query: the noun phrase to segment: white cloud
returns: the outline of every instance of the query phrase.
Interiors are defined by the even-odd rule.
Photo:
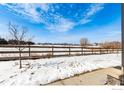
[[[60,15],[62,14],[53,13],[55,11],[54,7],[50,4],[25,4],[27,3],[23,4],[19,3],[20,4],[16,3],[18,4],[2,4],[2,5],[7,7],[7,9],[15,13],[16,14],[20,15],[27,19],[29,19],[29,21],[40,23],[43,23],[46,27],[48,30],[52,31],[65,32],[70,30],[74,28],[73,27],[79,24],[85,24],[92,21],[91,17],[96,14],[96,13],[104,8],[103,5],[104,4],[91,4],[88,9],[87,8],[85,12],[84,10],[83,18],[84,19],[82,19],[78,22],[77,23],[69,20],[69,19],[66,18],[66,19],[62,16]],[[53,10],[52,11],[52,13],[49,13],[49,9]],[[41,10],[43,11],[38,11],[38,9]],[[58,5],[55,7],[59,7]],[[78,14],[79,13],[75,14],[78,15]],[[52,22],[53,20],[53,24]],[[71,6],[72,8],[72,5]]]
[[[47,29],[53,32],[56,31],[61,32],[65,32],[71,30],[75,25],[75,23],[66,19],[62,18],[60,18],[59,22],[56,24],[52,24],[47,26]]]
[[[23,16],[23,17],[28,19],[32,21],[35,21],[36,22],[45,24],[47,29],[51,31],[53,31],[64,32],[69,30],[73,28],[74,24],[74,22],[70,21],[69,20],[64,18],[59,14],[49,14],[47,13],[50,7],[51,7],[52,11],[54,12],[54,11],[53,7],[48,4],[1,4],[7,7],[8,9],[16,14]],[[42,13],[46,12],[48,15],[45,15],[45,16],[40,13],[42,12],[38,11],[37,12],[37,8],[42,10],[43,12]],[[49,20],[49,19],[54,21],[54,23],[51,23]],[[49,15],[53,16],[52,17],[52,19],[48,16]]]
[[[101,10],[104,9],[104,4],[91,4],[89,8],[84,12],[83,17],[83,18],[80,22],[81,24],[85,24],[92,21],[91,17],[93,16]]]
[[[103,5],[105,4],[93,4],[86,10],[85,17],[91,17],[92,16],[96,13],[104,8]]]
[[[43,3],[38,6],[42,7],[40,8],[46,12],[48,11],[50,7],[49,8],[49,4],[48,4]]]
[[[91,22],[93,20],[89,19],[85,19],[85,18],[80,21],[81,24],[85,24]]]
[[[36,9],[38,8],[46,12],[48,11],[49,7],[49,5],[47,4],[30,4],[24,3],[26,4],[18,3],[20,4],[16,3],[18,4],[2,4],[2,5],[7,7],[9,11],[10,10],[12,12],[14,12],[16,14],[23,16],[23,17],[32,21],[38,22],[39,23],[43,21],[43,19],[41,17],[40,11],[39,13]]]

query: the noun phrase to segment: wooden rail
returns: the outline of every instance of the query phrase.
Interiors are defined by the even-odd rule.
[[[102,54],[116,53],[120,53],[118,52],[122,50],[121,49],[117,49],[113,48],[114,49],[108,49],[97,47],[90,47],[74,46],[49,46],[33,45],[20,45],[22,46],[16,45],[0,45],[0,60],[15,60],[19,58],[17,55],[19,54],[19,50],[18,52],[17,48],[20,47],[25,49],[21,51],[22,57],[22,59],[27,59],[32,58],[36,59],[37,58],[54,57],[63,56],[70,56],[77,55],[75,56],[83,55],[87,55]],[[15,49],[16,50],[11,50],[11,49]],[[26,57],[25,54],[28,54]],[[43,49],[47,48],[46,49],[46,50]],[[34,49],[39,49],[37,50]],[[63,54],[60,53],[65,53]],[[76,50],[77,49],[79,50]],[[12,55],[14,56],[11,56]]]

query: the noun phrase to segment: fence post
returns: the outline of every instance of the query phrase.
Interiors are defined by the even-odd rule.
[[[52,45],[52,58],[54,55],[54,47]]]
[[[112,53],[116,52],[115,51],[114,47]]]
[[[119,48],[115,49],[117,50],[117,55],[119,52]]]
[[[107,49],[107,55],[108,53],[108,47]]]
[[[100,52],[100,56],[101,54],[101,48],[99,48],[100,50],[99,49]]]
[[[71,54],[71,50],[69,45],[69,57]]]
[[[117,51],[117,55],[118,53],[118,49],[116,49],[115,52]]]
[[[29,46],[29,59],[31,55],[30,43]]]
[[[81,47],[82,52],[81,53],[83,56],[83,47]]]
[[[92,55],[94,52],[92,47],[92,49]]]

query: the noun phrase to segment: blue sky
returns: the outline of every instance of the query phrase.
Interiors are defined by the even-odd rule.
[[[12,23],[27,27],[28,29],[28,36],[34,36],[33,41],[38,42],[45,42],[64,43],[62,42],[71,43],[79,43],[80,38],[88,38],[90,42],[96,42],[111,41],[116,40],[120,41],[121,39],[121,4],[96,4],[84,3],[86,4],[81,3],[75,4],[77,3],[70,4],[72,3],[60,4],[55,3],[53,4],[48,4],[50,3],[44,4],[17,4],[13,3],[9,4],[5,3],[6,4],[0,4],[0,37],[5,37],[3,38],[9,39],[8,29],[7,25],[10,20]]]

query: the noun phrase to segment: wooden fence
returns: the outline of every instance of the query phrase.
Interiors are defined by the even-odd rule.
[[[0,60],[15,60],[19,58],[18,56],[19,52],[17,49],[18,47],[23,48],[25,48],[21,51],[22,57],[22,59],[30,59],[45,58],[55,57],[62,56],[73,56],[88,55],[101,54],[99,55],[103,54],[116,53],[118,53],[122,50],[120,49],[114,49],[116,48],[110,49],[106,48],[105,50],[105,48],[95,47],[90,47],[74,46],[50,46],[46,45],[48,46],[36,45],[20,45],[22,46],[14,45],[0,45]]]

